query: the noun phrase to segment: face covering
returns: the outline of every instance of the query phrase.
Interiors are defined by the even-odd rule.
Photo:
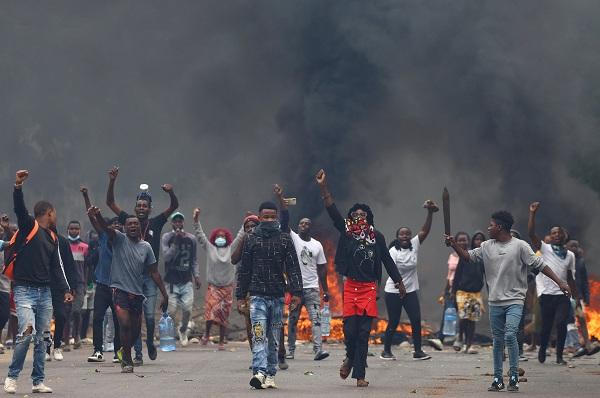
[[[215,240],[215,245],[218,247],[223,247],[225,246],[227,242],[225,238],[223,237],[217,237]]]
[[[356,240],[365,245],[373,245],[376,241],[374,228],[369,224],[365,218],[359,217],[354,218],[345,220],[346,234]]]
[[[256,235],[268,238],[274,234],[280,232],[280,224],[278,220],[276,221],[264,221],[260,222],[258,226],[256,227],[254,232]]]
[[[69,234],[68,238],[70,241],[75,242],[79,240],[80,240],[80,235],[75,236],[77,237],[71,237]]]

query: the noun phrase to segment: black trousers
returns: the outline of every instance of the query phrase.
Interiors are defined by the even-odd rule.
[[[567,331],[567,323],[570,307],[570,299],[563,295],[549,295],[541,294],[540,301],[542,320],[542,326],[540,350],[545,350],[548,346],[549,341],[553,325],[556,321],[557,335],[556,348],[557,358],[562,360]]]
[[[10,315],[10,306],[9,302],[10,298],[10,294],[5,292],[0,292],[0,336],[4,328],[9,319]]]
[[[64,302],[64,292],[51,289],[52,300],[53,310],[53,314],[55,321],[55,329],[53,338],[54,344],[54,348],[56,349],[61,347],[63,340],[63,334],[65,329],[65,325],[67,318],[67,306]]]
[[[403,306],[410,320],[412,331],[412,336],[415,352],[419,352],[422,350],[421,335],[421,319],[420,306],[417,291],[406,294],[402,299],[399,294],[393,293],[385,293],[385,300],[388,316],[388,325],[385,332],[384,343],[384,350],[390,353],[393,338],[400,321]]]
[[[103,323],[106,312],[109,307],[111,308],[114,326],[114,349],[115,353],[121,348],[120,339],[118,318],[117,317],[117,312],[114,305],[112,295],[112,289],[108,286],[98,283],[97,282],[94,301],[93,320],[93,337],[94,351],[103,352]]]
[[[349,358],[353,368],[352,374],[352,378],[357,379],[364,379],[366,372],[366,363],[367,359],[369,338],[373,317],[365,316],[352,316],[345,317],[343,321],[344,339],[346,347],[346,356]]]

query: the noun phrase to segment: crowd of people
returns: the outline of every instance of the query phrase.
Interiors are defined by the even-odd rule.
[[[181,311],[177,333],[181,347],[189,345],[189,328],[195,292],[201,285],[201,268],[205,267],[207,286],[204,304],[205,327],[199,343],[207,345],[214,325],[219,328],[218,349],[224,351],[228,322],[235,298],[238,311],[244,315],[252,359],[250,385],[256,389],[276,388],[275,375],[295,358],[297,329],[301,308],[305,307],[311,322],[314,361],[324,360],[330,356],[323,346],[321,304],[330,300],[326,257],[321,243],[311,235],[312,220],[301,217],[296,230],[290,226],[289,201],[278,184],[274,189],[278,204],[268,200],[259,205],[257,214],[247,213],[235,237],[227,228],[217,228],[205,234],[199,207],[192,212],[193,233],[185,231],[185,214],[176,211],[179,204],[172,185],[164,184],[161,189],[170,196],[170,207],[153,216],[152,195],[142,186],[131,215],[116,204],[114,191],[119,169],[111,168],[105,205],[115,214],[109,219],[91,200],[87,188],[81,187],[83,202],[92,229],[83,240],[80,220],[69,221],[65,237],[57,229],[57,213],[51,202],[38,201],[31,216],[25,205],[23,187],[30,173],[24,170],[17,171],[13,194],[16,224],[11,224],[8,215],[2,215],[0,226],[3,271],[0,277],[0,334],[8,322],[8,336],[12,336],[13,357],[4,384],[5,392],[14,394],[30,343],[34,342],[32,393],[49,393],[53,390],[44,384],[45,361],[63,361],[64,352],[81,348],[92,320],[93,350],[88,362],[105,362],[105,352],[114,351],[113,363],[119,363],[124,374],[143,364],[142,323],[146,325],[146,347],[149,360],[156,360],[155,327],[157,300],[161,295],[160,310],[174,316]],[[586,329],[584,311],[590,300],[583,252],[578,241],[568,240],[568,232],[558,225],[542,241],[536,233],[535,220],[540,204],[531,203],[528,230],[531,245],[520,238],[511,214],[500,210],[491,215],[487,233],[443,235],[452,252],[449,257],[447,282],[440,300],[445,307],[456,306],[459,320],[453,349],[474,355],[475,328],[484,311],[489,312],[493,345],[494,376],[489,391],[519,391],[518,362],[527,358],[523,355],[524,329],[532,328],[530,350],[539,344],[538,361],[545,363],[553,328],[556,324],[556,362],[562,365],[568,324],[578,322],[582,341],[573,356],[594,355],[600,348],[591,342]],[[367,387],[366,374],[370,332],[378,313],[377,298],[381,287],[389,320],[380,359],[395,360],[392,347],[403,307],[412,325],[413,360],[432,359],[422,348],[418,268],[418,253],[429,234],[438,205],[431,200],[425,201],[426,220],[415,236],[409,227],[401,226],[388,247],[384,235],[375,228],[374,215],[368,204],[355,203],[343,217],[335,202],[323,169],[315,177],[327,213],[340,237],[335,256],[335,272],[343,278],[343,327],[346,356],[339,370],[340,378],[355,378],[357,387]],[[288,347],[284,347],[284,306],[288,303]],[[509,361],[508,387],[504,385],[502,367],[507,352]],[[159,273],[158,262],[162,252],[165,273]],[[205,255],[205,261],[198,260],[198,247]],[[487,307],[481,292],[487,286]],[[170,220],[171,231],[161,233]],[[389,277],[382,283],[383,267]]]

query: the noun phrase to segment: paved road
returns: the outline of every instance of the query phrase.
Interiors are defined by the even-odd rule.
[[[376,357],[370,357],[367,378],[372,384],[366,389],[357,389],[350,379],[343,381],[338,377],[338,367],[343,357],[342,345],[330,345],[326,347],[333,355],[323,362],[313,362],[309,346],[298,347],[296,360],[290,362],[290,370],[278,372],[277,379],[280,390],[254,391],[248,387],[250,354],[244,343],[229,343],[227,352],[219,352],[211,347],[206,348],[195,345],[170,353],[159,353],[158,359],[136,369],[136,374],[120,374],[120,366],[111,364],[89,364],[85,360],[89,352],[89,347],[66,354],[66,361],[47,363],[47,384],[54,388],[56,397],[131,397],[136,398],[167,397],[245,397],[250,396],[289,397],[375,397],[386,396],[403,397],[436,396],[459,397],[478,397],[489,394],[485,390],[491,379],[491,351],[484,347],[478,355],[466,355],[450,351],[432,352],[433,360],[414,362],[408,349],[395,348],[398,361],[383,361]],[[529,397],[598,397],[600,389],[600,354],[593,358],[588,357],[571,362],[575,367],[569,368],[550,364],[542,365],[533,360],[522,363],[528,382],[521,383],[521,392]],[[31,358],[29,358],[19,382],[18,397],[30,393]],[[7,351],[0,359],[0,367],[6,372],[12,351]],[[379,353],[381,346],[371,346],[373,353]]]

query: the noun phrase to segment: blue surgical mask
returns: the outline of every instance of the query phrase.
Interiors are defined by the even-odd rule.
[[[215,245],[218,247],[224,247],[227,243],[226,239],[223,237],[217,237],[215,240]]]

